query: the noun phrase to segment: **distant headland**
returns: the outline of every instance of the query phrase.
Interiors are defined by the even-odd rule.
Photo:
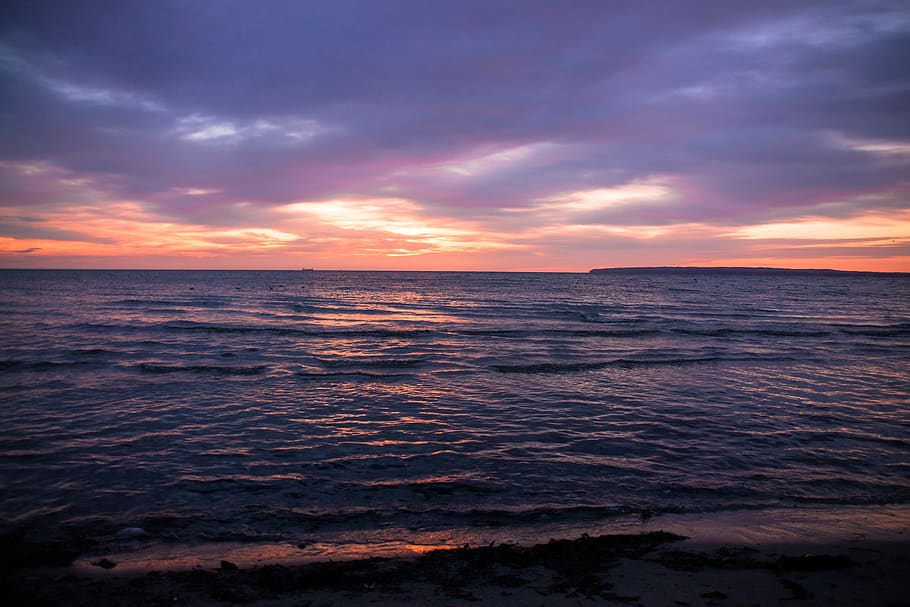
[[[758,267],[715,267],[693,266],[658,266],[654,267],[628,267],[596,268],[588,271],[592,274],[675,274],[679,273],[694,274],[734,274],[775,275],[783,274],[794,275],[832,276],[837,275],[868,275],[872,274],[881,275],[906,276],[910,274],[902,272],[882,272],[824,269],[805,269]]]

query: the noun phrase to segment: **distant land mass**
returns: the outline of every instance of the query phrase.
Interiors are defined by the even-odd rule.
[[[775,275],[779,274],[824,276],[829,275],[867,275],[871,274],[882,275],[905,276],[910,275],[910,273],[898,272],[881,272],[826,269],[805,269],[758,267],[712,267],[690,266],[658,266],[656,267],[629,267],[597,268],[589,270],[589,274],[606,274],[610,273],[623,274],[656,274],[660,273],[669,274],[681,273],[692,274],[738,274]]]

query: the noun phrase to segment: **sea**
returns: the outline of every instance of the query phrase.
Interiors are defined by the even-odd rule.
[[[910,275],[755,271],[658,270],[596,273],[500,273],[304,271],[154,271],[0,270],[0,534],[71,539],[119,553],[185,555],[206,549],[286,557],[330,558],[571,535],[625,521],[655,521],[682,514],[901,507],[910,506]]]

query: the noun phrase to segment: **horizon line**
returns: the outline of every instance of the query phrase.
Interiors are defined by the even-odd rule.
[[[664,265],[660,266],[628,266],[594,267],[587,270],[482,270],[462,269],[456,270],[410,269],[373,269],[293,268],[282,269],[274,268],[104,268],[93,267],[79,268],[54,267],[34,268],[0,267],[0,271],[109,271],[198,272],[202,271],[223,272],[355,272],[395,273],[495,273],[526,274],[530,273],[565,274],[591,274],[630,271],[644,272],[649,271],[683,271],[687,270],[702,271],[729,271],[734,270],[784,272],[797,272],[850,274],[910,275],[910,271],[846,270],[830,268],[810,268],[763,266],[697,266],[687,265],[683,266]]]

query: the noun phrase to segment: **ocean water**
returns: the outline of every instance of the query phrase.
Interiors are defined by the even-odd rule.
[[[127,548],[233,543],[336,546],[439,545],[475,537],[508,538],[558,526],[581,529],[624,517],[759,509],[910,505],[910,276],[710,273],[579,274],[194,271],[24,271],[0,270],[0,531],[95,539],[123,538],[126,527],[145,530]]]

